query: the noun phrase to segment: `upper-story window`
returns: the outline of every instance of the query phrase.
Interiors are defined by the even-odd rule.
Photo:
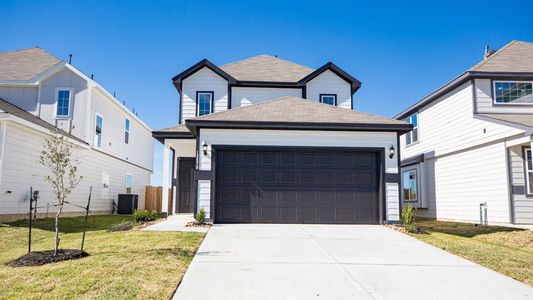
[[[71,97],[72,91],[69,89],[57,89],[56,92],[56,117],[65,118],[70,116]]]
[[[533,194],[533,169],[532,152],[530,148],[528,148],[524,150],[525,162],[526,180],[527,186],[526,191],[528,195],[529,195]]]
[[[94,145],[95,147],[100,148],[102,145],[102,136],[103,122],[103,117],[97,114],[95,120],[95,126]]]
[[[213,102],[214,92],[208,91],[210,92],[199,92],[201,91],[197,92],[197,116],[200,116],[212,113],[213,111]]]
[[[320,102],[322,103],[336,106],[337,102],[337,95],[335,94],[320,94]]]
[[[125,120],[124,137],[124,142],[125,144],[129,144],[130,132],[130,121],[127,117]]]
[[[532,92],[533,82],[521,82],[499,81],[494,81],[494,100],[496,104],[533,104],[533,97]]]
[[[409,145],[418,142],[418,114],[417,112],[405,119],[406,122],[412,124],[413,126],[413,130],[405,134],[406,138],[406,144]]]
[[[125,191],[125,192],[129,194],[132,192],[132,175],[128,173],[126,174]]]

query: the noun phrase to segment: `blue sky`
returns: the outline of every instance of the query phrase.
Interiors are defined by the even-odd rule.
[[[50,1],[0,1],[0,52],[39,46],[61,59],[66,59],[69,53],[73,53],[73,64],[87,74],[95,74],[96,80],[131,108],[135,107],[142,119],[155,130],[178,122],[178,94],[171,83],[171,77],[205,57],[218,65],[265,53],[315,68],[331,60],[362,82],[362,87],[354,96],[356,109],[385,116],[393,116],[407,106],[432,91],[482,59],[484,44],[496,49],[515,39],[533,42],[533,28],[532,23],[533,1],[397,1],[388,3],[383,1],[340,2],[334,1]],[[161,184],[162,147],[156,142],[153,184]]]

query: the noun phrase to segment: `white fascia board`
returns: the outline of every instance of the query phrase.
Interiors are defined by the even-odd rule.
[[[3,112],[5,113],[0,113],[0,121],[4,121],[12,123],[23,127],[32,129],[45,134],[48,135],[50,134],[49,130],[43,127],[13,115]],[[68,137],[69,136],[65,136],[66,140],[71,143],[86,149],[90,149],[90,146]]]
[[[73,66],[69,64],[64,65],[70,70],[87,81],[89,87],[95,87],[106,99],[110,101],[116,105],[121,109],[130,117],[138,122],[146,128],[147,130],[152,131],[152,129],[139,118],[135,115],[125,106],[121,102],[108,92],[108,91],[95,81]]]

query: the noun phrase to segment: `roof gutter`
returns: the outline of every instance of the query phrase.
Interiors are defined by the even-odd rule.
[[[490,72],[470,71],[466,71],[451,81],[442,86],[435,91],[417,102],[395,116],[393,117],[396,119],[403,119],[442,96],[471,79],[501,79],[514,80],[512,79],[520,80],[533,78],[533,72]]]
[[[247,121],[221,121],[193,120],[186,120],[186,125],[193,134],[196,134],[198,128],[220,128],[241,129],[245,129],[294,130],[323,130],[346,131],[393,131],[401,134],[411,131],[413,126],[410,124],[379,124],[343,123],[314,123],[308,122],[304,123],[286,122],[269,122]]]
[[[190,132],[181,132],[161,131],[153,131],[152,133],[152,137],[164,144],[165,139],[193,139],[196,137]]]

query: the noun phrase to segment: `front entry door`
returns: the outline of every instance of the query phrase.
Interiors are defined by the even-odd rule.
[[[178,181],[177,183],[178,193],[176,201],[177,201],[177,213],[194,213],[194,203],[196,195],[196,187],[195,182],[193,178],[193,171],[195,168],[195,158],[178,158]]]

